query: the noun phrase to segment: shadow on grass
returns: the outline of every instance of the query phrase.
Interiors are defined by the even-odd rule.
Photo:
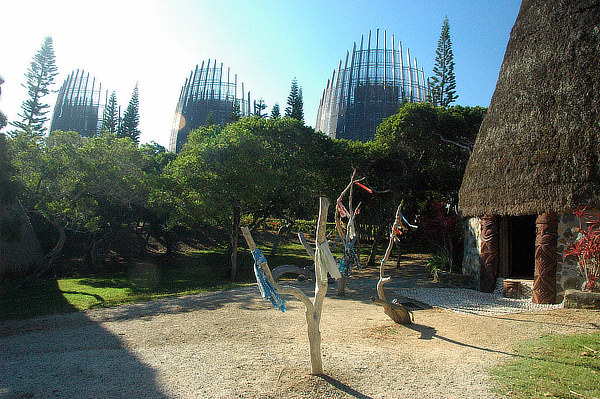
[[[90,296],[94,298],[101,303],[104,303],[105,301],[103,297],[97,294],[94,294],[76,291],[72,291],[62,290],[61,293],[64,294],[70,294],[79,295]]]
[[[420,333],[421,335],[418,339],[431,340],[435,338],[453,344],[464,347],[486,352],[499,354],[517,358],[534,360],[547,362],[574,367],[580,367],[589,369],[595,372],[600,371],[600,365],[598,366],[593,365],[569,363],[551,359],[546,359],[534,356],[508,352],[469,344],[445,337],[438,334],[435,328],[419,324],[404,325],[403,326]]]

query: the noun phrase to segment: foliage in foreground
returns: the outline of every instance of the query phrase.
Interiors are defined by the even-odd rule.
[[[503,394],[513,395],[520,398],[545,398],[549,397],[562,398],[600,398],[600,387],[598,383],[600,376],[600,332],[592,334],[567,336],[561,335],[553,335],[534,340],[524,341],[517,350],[518,358],[505,364],[496,367],[491,371],[503,389],[499,390]]]

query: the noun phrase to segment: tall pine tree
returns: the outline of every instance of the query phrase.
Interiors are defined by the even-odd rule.
[[[241,119],[242,115],[239,103],[237,99],[235,99],[232,104],[231,112],[229,114],[229,120],[234,123],[235,122],[239,121]]]
[[[139,121],[139,98],[138,83],[136,83],[131,99],[125,112],[118,131],[118,137],[129,137],[137,143],[139,140],[140,130],[138,129]]]
[[[119,109],[116,97],[116,93],[113,91],[110,96],[106,108],[105,108],[103,116],[102,131],[106,131],[113,134],[117,134],[119,130],[120,120]]]
[[[261,117],[265,117],[267,116],[266,114],[262,114],[262,111],[266,109],[268,107],[267,106],[264,100],[261,97],[261,99],[257,101],[255,99],[254,104],[254,115],[257,116]]]
[[[43,97],[48,94],[55,77],[58,73],[58,69],[55,63],[55,57],[52,38],[49,36],[45,38],[41,48],[35,55],[26,74],[27,82],[22,86],[28,89],[29,98],[22,103],[22,113],[18,114],[22,121],[11,122],[13,126],[36,135],[43,135],[47,129],[44,125],[49,119],[45,116],[48,111],[49,105],[42,102]]]
[[[287,102],[288,106],[285,110],[285,116],[295,119],[304,122],[303,105],[302,89],[298,85],[297,80],[295,77],[292,82],[290,93]]]
[[[270,118],[273,119],[277,119],[281,117],[280,111],[280,107],[278,103],[275,103],[271,110]]]
[[[7,118],[5,114],[0,110],[0,130],[2,130],[7,124]],[[0,78],[0,96],[1,94],[1,86],[4,82],[4,80],[1,75]]]
[[[439,106],[447,107],[459,97],[456,94],[456,84],[454,72],[454,65],[449,21],[446,15],[442,28],[436,51],[435,64],[433,70],[433,75],[430,80],[431,88],[430,100],[434,105]]]

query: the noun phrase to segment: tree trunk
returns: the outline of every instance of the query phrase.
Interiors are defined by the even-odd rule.
[[[315,287],[314,308],[311,316],[308,310],[306,315],[308,326],[308,331],[311,360],[311,374],[315,375],[319,375],[323,374],[321,347],[321,335],[319,328],[321,317],[323,302],[326,295],[328,283],[327,278],[321,279],[322,274],[320,268],[324,267],[316,258],[315,268],[316,282]],[[318,245],[326,241],[326,229],[327,213],[329,205],[329,200],[324,197],[320,197],[320,207],[316,233],[316,244]]]
[[[381,225],[380,225],[375,233],[373,240],[373,244],[370,253],[367,264],[367,266],[371,266],[375,265],[375,261],[377,249],[382,240],[384,231],[385,231],[385,227]]]
[[[231,272],[230,276],[231,280],[235,280],[237,276],[237,258],[238,240],[240,228],[241,220],[241,204],[237,201],[233,206],[232,229],[230,235],[230,268]]]
[[[396,246],[398,253],[398,255],[396,263],[396,268],[399,269],[401,265],[401,261],[402,257],[401,247],[399,243],[397,242],[396,241]]]
[[[319,375],[323,374],[321,347],[321,334],[319,330],[323,303],[327,290],[328,280],[322,278],[321,268],[324,267],[312,252],[303,236],[299,234],[300,239],[310,256],[315,258],[315,291],[314,298],[312,302],[303,291],[296,287],[286,286],[281,286],[275,281],[267,263],[265,262],[259,265],[273,286],[279,294],[286,294],[293,295],[305,305],[306,310],[305,314],[307,325],[311,365],[311,374],[315,375]],[[317,225],[317,235],[316,240],[317,244],[322,243],[326,241],[326,228],[327,212],[329,205],[329,201],[326,197],[321,197],[319,215]],[[251,251],[256,250],[256,245],[247,227],[242,227],[242,233]]]
[[[94,234],[93,241],[90,252],[91,262],[91,267],[93,271],[97,271],[100,267],[101,262],[106,259],[107,252],[105,252],[102,246],[107,239],[115,236],[119,229],[118,227],[109,227],[108,231],[104,233],[100,239],[96,239],[96,234]]]
[[[273,246],[271,250],[270,255],[272,257],[276,255],[277,250],[282,238],[282,236],[290,230],[293,224],[293,222],[289,222],[281,225],[275,238]]]
[[[42,265],[42,254],[40,246],[34,231],[26,214],[18,200],[16,199],[5,204],[0,204],[0,254],[0,278],[4,275],[9,275],[22,276],[38,268]]]
[[[345,296],[345,287],[348,279],[345,275],[341,275],[343,276],[338,280],[338,288],[337,295],[343,297]]]
[[[59,237],[55,246],[51,252],[44,257],[44,261],[45,263],[42,269],[35,273],[29,276],[19,284],[17,285],[16,289],[20,289],[35,281],[47,272],[52,268],[55,260],[62,251],[63,248],[66,241],[66,235],[64,227],[61,221],[55,219],[51,219],[47,218],[47,220],[58,230]]]

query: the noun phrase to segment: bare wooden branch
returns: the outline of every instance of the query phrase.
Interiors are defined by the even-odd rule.
[[[305,249],[306,251],[313,261],[315,260],[315,254],[314,250],[310,246],[306,238],[304,233],[300,232],[298,232],[298,237],[301,243]]]
[[[412,312],[411,312],[403,306],[399,304],[394,304],[387,301],[384,292],[383,285],[391,280],[391,277],[384,277],[385,273],[385,265],[392,251],[398,230],[402,228],[402,220],[401,205],[399,205],[396,212],[395,219],[390,234],[389,242],[384,256],[380,262],[380,277],[377,286],[377,291],[379,298],[372,297],[371,300],[376,304],[384,307],[384,313],[397,323],[402,324],[412,324]]]
[[[314,307],[311,313],[307,307],[306,314],[311,360],[311,374],[315,375],[319,375],[323,374],[321,347],[321,334],[319,328],[321,317],[323,303],[327,290],[328,280],[322,277],[321,270],[324,266],[317,257],[315,260],[315,272],[316,282],[315,286]],[[326,227],[327,213],[329,205],[329,201],[326,197],[321,197],[316,233],[316,242],[317,246],[326,241]]]
[[[273,277],[269,268],[268,263],[260,263],[260,265],[269,280],[275,289],[279,294],[286,294],[294,296],[305,304],[305,306],[312,308],[313,306],[310,300],[303,291],[298,288],[289,286],[283,286],[279,284]],[[248,227],[244,226],[241,229],[244,237],[251,252],[258,248],[257,247],[252,237]]]
[[[473,147],[471,144],[468,144],[451,140],[445,138],[439,133],[434,132],[433,134],[437,136],[444,142],[455,146],[465,151],[470,155],[472,153]]]
[[[311,374],[318,375],[323,374],[321,347],[321,334],[319,330],[323,303],[327,290],[327,278],[323,278],[321,271],[324,266],[319,259],[308,245],[306,239],[303,235],[299,235],[301,241],[313,259],[315,259],[315,293],[312,301],[299,289],[295,287],[279,285],[272,275],[267,263],[265,262],[259,263],[261,267],[278,294],[287,294],[292,295],[304,303],[306,309],[305,313],[309,343],[311,366]],[[320,206],[316,232],[316,245],[326,242],[326,227],[327,213],[329,205],[329,200],[324,197],[320,197]],[[242,227],[242,233],[251,251],[254,251],[257,247],[247,227]]]
[[[350,240],[349,235],[349,226],[354,223],[354,220],[356,209],[353,208],[353,189],[355,183],[364,180],[364,178],[356,179],[357,170],[353,167],[353,172],[349,183],[341,193],[336,202],[335,215],[334,219],[337,233],[339,237],[345,245]],[[349,216],[345,232],[344,229],[338,204],[341,204],[346,194],[349,194],[348,210]],[[344,272],[338,283],[338,289],[337,296],[345,296],[345,287],[348,279]],[[349,264],[349,259],[344,258],[347,265]],[[360,208],[360,202],[358,206]]]

